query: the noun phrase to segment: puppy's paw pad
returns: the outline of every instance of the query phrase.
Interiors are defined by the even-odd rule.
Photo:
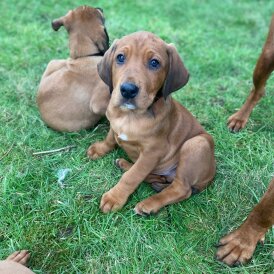
[[[135,214],[142,216],[147,216],[150,215],[138,207],[136,206],[134,209]]]
[[[141,202],[137,204],[134,209],[135,213],[142,216],[146,216],[151,215],[157,213],[158,209],[154,207],[152,206],[154,205],[150,205],[143,202]]]
[[[94,160],[104,155],[103,154],[102,151],[101,153],[99,147],[100,145],[96,143],[96,144],[91,145],[88,149],[87,151],[87,155],[90,159]]]
[[[103,195],[101,200],[100,207],[101,211],[104,213],[106,213],[116,211],[122,208],[126,201],[122,200],[122,199],[120,200],[113,195],[112,195],[111,191],[109,191]]]

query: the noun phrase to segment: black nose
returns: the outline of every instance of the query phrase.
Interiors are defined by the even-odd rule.
[[[138,93],[139,89],[136,85],[132,83],[126,82],[127,83],[123,83],[120,87],[121,94],[124,98],[128,99],[132,99],[132,98],[136,97],[136,96]]]

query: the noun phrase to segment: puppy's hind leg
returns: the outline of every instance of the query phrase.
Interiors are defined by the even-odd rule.
[[[170,183],[168,183],[165,177],[160,175],[153,174],[149,174],[145,179],[145,181],[151,184],[152,188],[158,192],[167,187]],[[120,158],[115,160],[114,164],[123,171],[128,171],[133,165],[133,164],[122,158]]]
[[[152,196],[137,204],[135,208],[135,213],[142,215],[147,215],[156,212],[163,207],[169,204],[175,203],[188,198],[191,196],[192,192],[203,191],[213,178],[215,174],[214,143],[211,136],[205,133],[190,139],[183,144],[180,153],[180,158],[175,178],[171,184],[165,188],[159,193]]]

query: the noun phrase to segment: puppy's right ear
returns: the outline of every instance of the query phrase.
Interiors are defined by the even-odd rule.
[[[109,86],[110,93],[112,93],[113,88],[112,77],[112,67],[114,55],[115,52],[117,47],[117,40],[118,42],[117,38],[113,43],[111,47],[106,51],[103,58],[97,65],[97,70],[100,77],[103,81],[105,84]]]
[[[53,20],[51,24],[53,29],[53,30],[58,31],[60,27],[64,25],[64,17],[60,17],[60,18]]]

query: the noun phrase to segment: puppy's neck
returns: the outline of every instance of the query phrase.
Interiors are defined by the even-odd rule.
[[[69,36],[69,40],[70,56],[72,59],[76,59],[82,57],[90,56],[95,55],[100,55],[101,53],[97,46],[89,37],[79,33],[71,33]]]

